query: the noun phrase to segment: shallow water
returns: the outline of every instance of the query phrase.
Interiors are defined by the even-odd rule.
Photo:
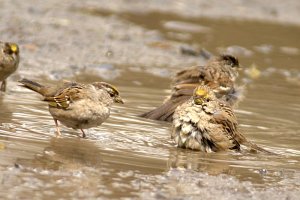
[[[300,45],[298,41],[300,27],[250,21],[218,20],[199,18],[191,19],[177,15],[162,13],[139,14],[133,13],[115,13],[105,10],[90,10],[90,8],[70,6],[66,4],[63,10],[52,11],[50,5],[39,5],[33,10],[27,9],[17,23],[23,20],[28,23],[31,18],[35,20],[33,27],[22,26],[19,31],[29,34],[37,25],[42,33],[49,31],[54,34],[32,36],[19,38],[17,33],[9,32],[20,43],[23,59],[18,73],[9,80],[10,87],[7,93],[0,95],[0,194],[3,199],[57,199],[61,198],[86,199],[136,198],[141,199],[233,199],[249,198],[256,199],[295,199],[299,198],[300,160],[300,125],[299,121],[300,99],[300,71],[298,67],[300,60]],[[239,81],[246,89],[245,98],[236,110],[241,130],[252,141],[279,155],[271,156],[263,154],[224,152],[208,154],[176,148],[170,139],[170,124],[139,118],[138,115],[160,104],[169,93],[170,75],[183,67],[205,62],[202,56],[181,55],[180,49],[183,45],[196,50],[201,46],[214,54],[220,51],[231,52],[238,56],[244,68]],[[55,127],[46,105],[37,94],[17,86],[16,80],[21,77],[31,78],[46,84],[53,84],[60,79],[69,79],[86,83],[103,79],[117,86],[125,100],[125,105],[115,105],[109,118],[102,126],[87,130],[87,139],[78,138],[78,131],[62,127],[63,138],[55,138]],[[100,21],[111,23],[105,31],[105,46],[94,43],[92,38],[101,32],[91,23]],[[66,21],[61,20],[55,21],[53,15],[69,20],[78,17],[78,21],[65,25]],[[88,34],[82,30],[75,31],[79,23],[88,30]],[[47,11],[48,16],[38,19],[43,12]],[[9,30],[8,25],[1,25],[1,30]],[[19,3],[19,7],[25,10],[27,4]],[[46,36],[50,38],[46,45],[42,45]],[[129,24],[129,30],[120,31]],[[66,41],[66,45],[61,45],[60,40]],[[68,35],[59,35],[65,31]],[[97,47],[100,53],[98,58]]]

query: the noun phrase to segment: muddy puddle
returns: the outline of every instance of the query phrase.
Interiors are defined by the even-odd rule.
[[[0,96],[0,199],[179,199],[298,199],[300,186],[300,130],[299,116],[300,106],[300,61],[299,26],[270,23],[202,18],[190,18],[164,12],[114,12],[102,9],[56,2],[42,4],[38,3],[33,7],[24,2],[9,3],[0,1],[0,5],[6,9],[0,15],[2,22],[0,28],[4,40],[13,40],[20,44],[22,56],[19,72],[10,78],[8,91]],[[271,156],[263,154],[224,152],[209,154],[176,148],[170,139],[170,124],[140,118],[136,116],[160,104],[169,93],[170,77],[178,70],[191,65],[205,63],[207,52],[214,54],[228,52],[238,56],[243,68],[239,81],[246,89],[245,97],[236,110],[242,131],[251,140],[279,156]],[[78,138],[77,131],[62,127],[63,138],[55,138],[55,127],[46,105],[37,94],[19,87],[16,81],[22,77],[30,78],[46,84],[53,84],[62,78],[86,83],[101,80],[109,82],[117,86],[126,102],[124,105],[115,105],[109,118],[102,126],[87,130],[87,139]]]

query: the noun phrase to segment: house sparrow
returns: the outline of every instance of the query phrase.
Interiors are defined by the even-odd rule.
[[[215,152],[229,150],[235,150],[240,151],[242,145],[243,145],[253,150],[261,151],[267,153],[271,153],[248,141],[238,129],[238,123],[235,115],[231,107],[228,103],[217,98],[213,90],[209,86],[201,85],[194,90],[193,95],[190,99],[179,106],[176,109],[173,116],[173,130],[171,135],[178,147],[207,152]]]
[[[155,109],[140,115],[142,117],[158,120],[171,122],[173,114],[176,108],[191,97],[195,88],[199,85],[206,85],[213,90],[216,96],[223,99],[231,105],[235,105],[241,98],[242,88],[235,85],[235,81],[238,76],[238,72],[239,64],[238,60],[234,57],[230,55],[223,55],[211,58],[205,66],[193,66],[187,69],[181,71],[177,73],[172,83],[172,92],[170,96],[165,100],[163,104]]]
[[[6,80],[8,76],[15,72],[18,67],[19,61],[19,49],[18,45],[14,43],[2,42],[0,40],[0,81],[2,81],[1,88],[0,86],[0,91],[1,91],[5,92],[7,83]]]
[[[43,96],[43,100],[48,102],[49,106],[49,111],[53,118],[54,119],[57,131],[56,135],[57,137],[61,136],[60,130],[58,124],[58,120],[64,125],[71,128],[81,130],[83,139],[86,135],[83,130],[101,125],[109,116],[111,107],[114,102],[119,103],[123,103],[118,90],[113,86],[104,82],[95,82],[91,84],[82,84],[74,82],[65,82],[55,87],[44,86],[36,82],[27,79],[23,79],[19,81],[23,86],[40,94]]]

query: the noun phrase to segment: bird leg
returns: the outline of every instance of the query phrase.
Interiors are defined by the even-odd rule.
[[[61,136],[61,133],[59,128],[58,121],[57,119],[54,119],[56,127],[56,136],[57,138]]]
[[[3,80],[1,86],[0,91],[1,91],[5,92],[6,90],[6,80]]]
[[[82,138],[85,138],[86,136],[85,131],[84,133],[83,129],[80,129],[82,133]]]

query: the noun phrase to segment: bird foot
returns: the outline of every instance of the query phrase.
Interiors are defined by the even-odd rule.
[[[6,80],[4,80],[1,85],[0,90],[0,91],[5,92],[6,90]]]
[[[55,119],[54,119],[56,127],[56,138],[60,138],[62,134],[61,133],[59,128],[58,121]]]
[[[82,133],[81,137],[84,138],[86,138],[86,135],[84,131],[82,130],[84,129],[80,129]]]

